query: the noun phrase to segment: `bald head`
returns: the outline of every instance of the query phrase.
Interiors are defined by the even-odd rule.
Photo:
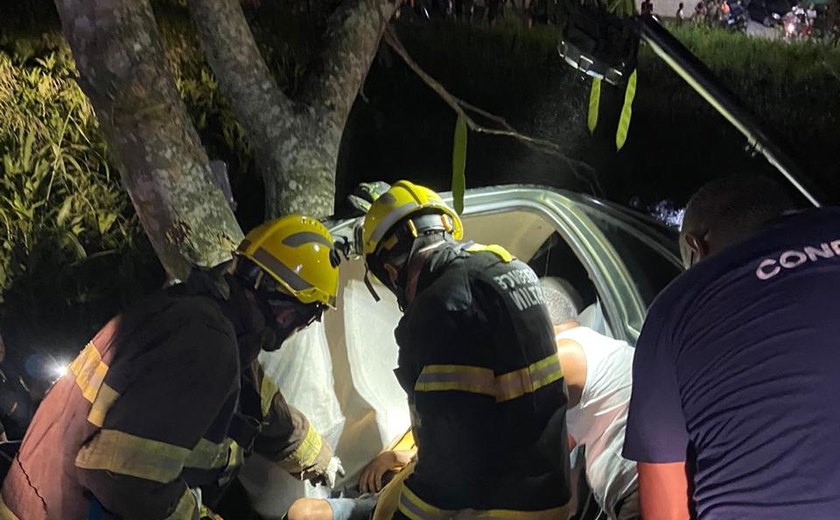
[[[745,238],[760,228],[767,222],[795,208],[793,200],[779,183],[767,177],[754,174],[745,174],[717,179],[706,185],[692,196],[686,208],[680,234],[680,246],[684,262],[688,266],[698,260],[715,253]]]
[[[582,300],[579,294],[567,280],[557,277],[542,277],[540,281],[552,325],[556,326],[569,321],[577,321]]]

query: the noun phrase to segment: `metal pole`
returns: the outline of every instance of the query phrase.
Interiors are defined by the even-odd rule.
[[[775,142],[767,135],[758,121],[716,77],[713,72],[654,18],[649,15],[641,15],[639,19],[641,27],[641,37],[650,47],[661,58],[714,108],[747,138],[751,148],[762,154],[807,200],[818,208],[821,204],[814,194],[815,188],[812,183],[805,178],[801,169],[780,144]]]

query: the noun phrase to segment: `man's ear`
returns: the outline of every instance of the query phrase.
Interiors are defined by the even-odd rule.
[[[698,261],[708,256],[709,254],[709,244],[704,238],[696,234],[688,232],[684,235],[683,239],[686,244]]]

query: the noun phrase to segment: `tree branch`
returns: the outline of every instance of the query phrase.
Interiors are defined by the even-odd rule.
[[[555,157],[563,161],[577,178],[592,186],[593,180],[597,185],[597,179],[594,174],[594,169],[584,162],[570,158],[562,152],[561,146],[552,141],[523,134],[511,126],[503,117],[490,113],[459,98],[447,91],[445,87],[423,70],[411,57],[400,41],[393,27],[389,25],[383,36],[384,40],[402,59],[411,70],[449,106],[458,116],[464,119],[468,128],[473,132],[497,136],[510,137],[541,153]],[[479,124],[471,117],[470,112],[495,123],[499,128],[493,128]]]
[[[400,4],[402,0],[351,0],[343,2],[329,18],[325,44],[317,68],[312,69],[307,76],[302,92],[303,98],[307,105],[325,111],[324,115],[337,127],[343,129],[353,104],[364,83],[371,64],[379,47],[380,41],[389,21]]]
[[[293,101],[283,94],[262,57],[238,0],[187,0],[191,17],[197,28],[204,53],[225,96],[229,101],[238,121],[244,125],[252,147],[269,146],[277,139],[279,132],[289,133],[295,109]],[[265,124],[268,116],[272,125]]]

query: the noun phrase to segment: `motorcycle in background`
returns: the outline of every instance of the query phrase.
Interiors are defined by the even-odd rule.
[[[784,16],[782,25],[783,31],[783,39],[788,42],[805,40],[811,38],[813,29],[812,25],[807,18],[805,10],[797,5]]]

